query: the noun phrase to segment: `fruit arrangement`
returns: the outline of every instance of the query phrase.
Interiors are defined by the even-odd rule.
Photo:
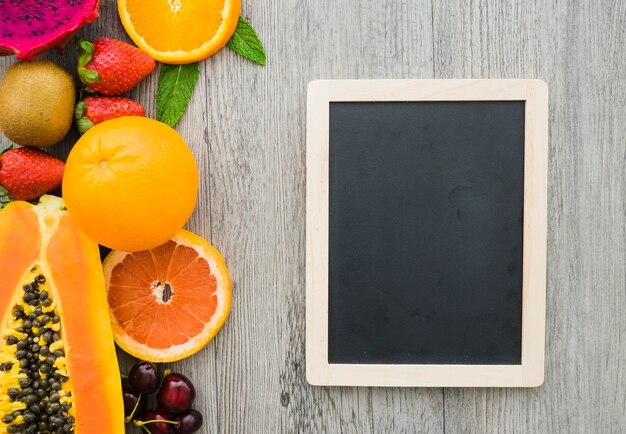
[[[197,392],[188,377],[168,370],[161,374],[154,362],[174,362],[193,355],[210,343],[228,318],[232,297],[231,279],[223,256],[207,240],[183,228],[195,208],[200,181],[195,156],[174,127],[183,114],[199,75],[199,63],[225,46],[259,64],[265,64],[265,51],[250,23],[240,16],[241,0],[166,2],[147,9],[139,0],[118,0],[118,11],[124,27],[137,46],[104,36],[90,41],[75,37],[78,55],[74,71],[79,80],[50,60],[34,60],[49,48],[63,49],[83,25],[98,19],[99,0],[63,1],[20,0],[1,3],[0,14],[0,55],[15,54],[19,61],[5,71],[0,88],[0,130],[13,144],[0,153],[0,329],[0,433],[122,433],[130,422],[148,433],[190,434],[200,430],[203,415],[191,406]],[[159,66],[160,70],[156,96],[156,119],[127,94]],[[39,148],[56,146],[67,137],[73,123],[80,136],[65,161]],[[121,382],[114,344],[140,360]],[[100,245],[112,249],[101,263]],[[191,13],[179,14],[181,7]]]
[[[147,432],[154,434],[192,434],[199,430],[203,422],[202,414],[191,407],[196,395],[195,387],[189,379],[181,374],[172,372],[168,370],[162,375],[155,364],[147,361],[138,361],[131,369],[128,375],[124,380],[123,393],[125,422],[141,427]],[[154,393],[154,406],[149,400]],[[147,409],[152,406],[152,410]]]

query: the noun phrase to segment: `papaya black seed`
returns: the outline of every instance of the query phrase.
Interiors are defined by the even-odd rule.
[[[52,323],[55,324],[60,322],[60,317],[56,315],[54,315],[52,319]]]
[[[28,342],[25,340],[21,340],[17,342],[17,349],[20,350],[24,349],[28,346]]]
[[[56,413],[60,411],[61,409],[61,404],[58,402],[54,402],[49,405],[49,408]]]
[[[18,327],[17,329],[16,327],[16,331],[20,333],[24,333],[25,331],[26,330],[22,327]]]
[[[28,407],[29,410],[36,414],[42,413],[41,412],[42,410],[41,405],[36,403]]]
[[[22,401],[27,405],[31,405],[37,403],[39,399],[37,395],[32,393],[24,397]],[[35,414],[31,412],[31,414],[32,414],[34,415]]]
[[[43,315],[40,320],[43,325],[45,325],[51,321],[51,318],[47,315]]]
[[[13,363],[11,362],[6,362],[5,364],[4,362],[3,369],[6,371],[10,371],[12,369],[13,365]]]
[[[45,363],[51,366],[54,365],[55,359],[55,357],[51,355],[52,356],[48,356],[45,360]]]
[[[15,354],[15,355],[18,360],[26,357],[27,351],[25,350],[17,350]]]
[[[33,289],[31,284],[26,284],[23,286],[23,290],[26,292],[30,292]]]
[[[30,351],[34,353],[40,352],[39,351],[40,348],[38,344],[32,344],[30,348]]]
[[[9,388],[8,390],[8,394],[10,398],[14,399],[20,396],[20,390],[16,388]]]
[[[33,388],[29,387],[24,387],[21,392],[23,396],[27,396],[33,393]]]
[[[17,343],[18,341],[17,337],[11,335],[6,338],[6,343],[9,345],[13,345]]]
[[[42,303],[44,307],[50,307],[52,304],[52,300],[48,298],[49,299],[44,300]]]
[[[40,372],[45,374],[49,372],[50,370],[50,366],[46,364],[44,364],[40,366],[39,369]]]
[[[26,424],[31,423],[35,421],[36,419],[36,415],[33,413],[27,410],[26,410],[23,415],[23,419]]]
[[[22,368],[26,368],[28,365],[28,359],[24,359],[26,358],[20,360],[20,367]]]
[[[38,307],[36,308],[34,313],[38,316],[42,315],[43,313],[43,311],[41,307]]]
[[[38,328],[42,326],[42,323],[37,319],[33,320],[32,323],[33,327],[37,327]]]
[[[39,299],[42,301],[46,300],[48,297],[48,292],[44,290],[39,293]]]
[[[28,378],[21,378],[18,380],[18,384],[22,387],[24,388],[30,385],[31,385],[31,380]]]
[[[32,321],[33,320],[37,318],[37,315],[34,313],[30,313],[27,318]]]
[[[39,352],[40,356],[46,356],[50,353],[49,352],[48,346],[44,345],[40,347]]]
[[[10,424],[14,419],[11,415],[7,415],[2,418],[2,422],[6,424]]]
[[[51,384],[51,388],[56,391],[60,391],[62,388],[62,386],[60,382],[55,382]]]
[[[53,352],[54,356],[58,358],[59,357],[63,357],[65,355],[64,351],[59,349],[60,350],[56,350]]]
[[[36,282],[40,284],[44,284],[46,281],[46,277],[40,274],[35,279]]]

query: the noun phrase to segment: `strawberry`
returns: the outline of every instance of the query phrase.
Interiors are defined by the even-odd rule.
[[[61,186],[65,166],[64,162],[43,151],[33,148],[18,148],[13,150],[11,146],[0,154],[0,184],[8,192],[8,196],[14,200],[33,200]]]
[[[151,56],[138,48],[118,40],[102,37],[91,42],[79,39],[78,75],[89,90],[110,96],[121,95],[129,91],[154,70],[155,62]]]
[[[133,100],[121,97],[87,97],[75,106],[75,115],[76,127],[81,135],[95,125],[108,120],[120,117],[129,116],[144,116],[145,110],[140,104]]]

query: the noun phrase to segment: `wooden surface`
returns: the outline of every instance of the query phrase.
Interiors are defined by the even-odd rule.
[[[225,49],[201,65],[202,80],[178,129],[192,147],[200,166],[202,181],[198,207],[187,227],[209,238],[225,255],[235,280],[232,316],[214,342],[203,352],[175,366],[194,380],[199,391],[196,406],[206,415],[204,433],[415,433],[619,433],[626,427],[626,227],[625,223],[626,141],[626,3],[617,1],[433,0],[346,0],[340,1],[244,0],[241,9],[256,27],[268,51],[268,67],[261,68]],[[550,143],[546,383],[539,389],[417,389],[313,388],[304,379],[305,92],[308,81],[319,78],[541,78],[550,88]],[[101,20],[82,31],[83,36],[124,36],[113,0],[103,0]],[[155,74],[131,93],[154,113]],[[70,46],[61,61],[69,67],[76,59]],[[65,156],[72,139],[54,152]],[[0,59],[2,71],[14,60]],[[121,354],[124,369],[132,360]]]

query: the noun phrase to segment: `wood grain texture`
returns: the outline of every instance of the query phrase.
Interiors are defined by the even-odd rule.
[[[243,0],[242,15],[248,16],[265,44],[269,65],[263,69],[225,49],[202,64],[202,75],[190,107],[177,128],[190,145],[198,161],[202,177],[198,207],[187,227],[208,238],[223,252],[234,278],[233,314],[214,342],[198,354],[173,366],[193,379],[199,390],[196,406],[205,414],[203,433],[555,433],[618,433],[626,426],[625,308],[626,268],[626,82],[624,78],[626,35],[626,5],[617,1],[473,0],[357,0],[305,2],[297,0]],[[549,194],[548,298],[546,384],[538,389],[418,389],[312,388],[304,381],[304,264],[305,94],[308,81],[321,78],[542,78],[550,87],[551,132]],[[114,0],[102,1],[102,19],[80,31],[85,37],[112,36],[128,40],[118,19]],[[156,72],[131,92],[153,116]],[[76,56],[71,45],[62,58],[55,53],[45,55],[72,69]],[[77,136],[73,133],[63,144],[52,148],[55,154],[64,157]],[[0,58],[0,74],[13,62],[13,58]],[[133,360],[120,352],[122,367],[128,370]]]
[[[445,390],[446,431],[451,433],[480,432],[521,432],[622,433],[626,424],[625,407],[626,316],[624,312],[625,270],[625,124],[616,120],[625,118],[623,67],[626,62],[623,47],[626,41],[624,4],[609,2],[586,2],[434,1],[435,78],[538,78],[546,80],[550,89],[550,140],[547,333],[546,382],[540,389],[524,391],[508,389]]]

